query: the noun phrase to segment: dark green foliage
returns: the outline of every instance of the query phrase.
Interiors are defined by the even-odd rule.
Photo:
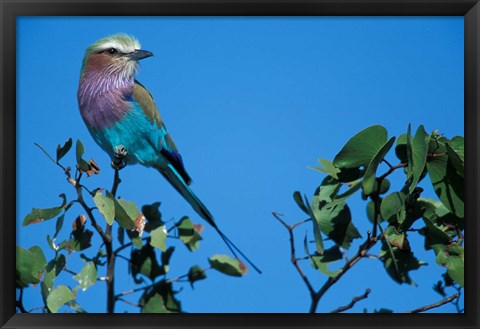
[[[72,145],[72,138],[69,138],[67,142],[62,146],[58,145],[56,151],[56,161],[57,163],[67,154],[70,149]]]
[[[193,284],[194,282],[206,279],[207,276],[205,272],[200,266],[196,265],[191,267],[188,273],[188,279],[190,283],[192,288],[193,288],[194,285]]]
[[[446,268],[445,278],[463,287],[464,283],[464,251],[463,247],[464,213],[464,138],[459,136],[449,139],[434,132],[429,136],[421,125],[412,136],[410,124],[406,134],[402,134],[396,139],[395,154],[401,163],[393,165],[388,162],[387,157],[395,141],[395,137],[388,138],[387,130],[383,127],[376,125],[367,128],[353,136],[334,158],[333,162],[325,159],[319,159],[321,166],[312,168],[327,175],[314,193],[310,205],[307,197],[296,191],[293,196],[297,205],[313,222],[313,235],[316,249],[312,254],[309,250],[308,240],[305,236],[304,248],[311,265],[324,275],[334,278],[341,274],[343,270],[333,270],[328,267],[342,260],[341,248],[348,249],[356,239],[361,237],[353,222],[353,217],[346,200],[360,191],[361,198],[366,201],[366,216],[372,225],[367,240],[359,247],[368,250],[380,240],[382,245],[377,257],[383,264],[386,272],[395,282],[414,285],[409,273],[427,264],[416,258],[409,241],[409,234],[422,234],[425,238],[425,248],[433,250],[436,256],[436,263]],[[422,198],[423,188],[418,185],[427,175],[440,201]],[[387,177],[394,174],[403,176],[404,185],[394,189]],[[439,294],[444,294],[444,287],[440,282],[433,287]],[[413,225],[421,225],[425,225],[420,229],[411,230]],[[356,221],[363,220],[359,216]]]

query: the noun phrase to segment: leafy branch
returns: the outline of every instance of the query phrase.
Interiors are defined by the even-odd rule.
[[[44,306],[31,309],[57,313],[65,304],[77,313],[87,312],[76,303],[77,292],[84,291],[101,280],[106,282],[106,308],[108,313],[114,313],[117,300],[140,308],[141,312],[182,312],[179,301],[175,297],[179,290],[172,288],[174,284],[189,282],[192,287],[194,282],[206,279],[206,272],[212,269],[229,276],[244,276],[247,272],[247,268],[237,260],[226,255],[213,255],[208,260],[210,266],[202,269],[199,265],[191,266],[187,274],[171,279],[167,278],[170,266],[170,259],[176,247],[167,245],[167,237],[174,237],[173,241],[182,245],[192,253],[200,247],[202,226],[194,223],[187,217],[183,217],[172,227],[167,229],[159,211],[160,202],[142,206],[141,210],[135,203],[116,196],[121,180],[119,173],[122,163],[113,162],[113,183],[110,191],[100,188],[90,189],[82,182],[89,177],[100,173],[100,169],[93,159],[86,161],[83,157],[85,152],[83,144],[79,139],[76,143],[76,169],[73,175],[71,167],[62,165],[60,161],[73,146],[71,138],[63,146],[58,145],[55,159],[42,146],[36,144],[56,166],[60,168],[67,178],[67,182],[74,188],[75,198],[68,202],[66,194],[61,194],[62,203],[58,206],[50,208],[33,208],[31,212],[25,216],[22,225],[27,226],[47,221],[57,217],[54,236],[47,235],[48,245],[55,255],[48,263],[44,252],[38,245],[27,249],[17,246],[17,287],[20,291],[16,308],[21,312],[28,312],[23,305],[24,289],[31,285],[40,285]],[[135,284],[144,283],[148,278],[152,283],[115,295],[115,270],[117,257],[127,260]],[[79,272],[66,265],[71,253],[83,251],[90,248],[94,232],[100,236],[101,243],[95,256],[88,256],[82,253],[80,257],[85,263]],[[72,230],[69,238],[59,243],[57,241],[70,210],[77,203],[87,215],[80,214],[72,222]],[[79,284],[74,288],[54,282],[63,273],[68,273]],[[123,296],[138,291],[143,292],[138,303],[127,301]],[[111,232],[118,225],[118,247],[116,243]],[[98,276],[98,268],[105,266],[106,276]],[[129,257],[119,254],[128,247],[131,248]],[[91,224],[95,232],[89,230],[85,227],[88,220]],[[105,229],[101,228],[101,219],[106,221]],[[88,206],[92,200],[96,206]],[[97,217],[96,211],[100,212],[101,218]],[[122,162],[121,156],[114,159]],[[125,242],[125,236],[129,238],[129,242]],[[145,232],[149,235],[141,237]]]
[[[310,292],[311,302],[310,313],[316,312],[319,301],[332,286],[363,257],[381,261],[388,275],[399,284],[414,284],[408,273],[427,264],[415,257],[409,241],[409,234],[418,234],[425,238],[425,249],[434,251],[437,264],[447,269],[445,275],[445,286],[454,286],[455,281],[462,289],[464,282],[464,209],[464,139],[458,135],[450,140],[434,131],[429,136],[421,125],[413,136],[409,125],[406,134],[389,138],[385,127],[375,125],[360,131],[347,142],[332,161],[319,159],[321,166],[312,168],[327,175],[315,192],[311,200],[297,191],[292,196],[302,211],[308,215],[308,219],[291,225],[284,222],[280,214],[273,212],[273,216],[289,231],[291,261]],[[347,200],[359,191],[366,202],[367,217],[373,227],[352,258],[348,258],[346,252],[354,240],[361,237],[354,223]],[[307,222],[312,222],[315,250],[311,253],[305,236],[304,245],[306,257],[297,257],[293,229]],[[322,287],[316,290],[298,263],[299,259],[309,259],[311,266],[328,277]],[[423,190],[418,184],[428,175],[439,201],[421,197]],[[388,193],[391,187],[389,177],[403,168],[404,184],[399,191]],[[400,162],[394,166],[385,158],[395,143],[395,154]],[[348,310],[358,301],[368,297],[368,293],[352,299],[351,303],[336,310]],[[460,293],[456,297],[446,298],[438,305],[455,301],[458,312],[463,311],[458,305]],[[330,270],[328,266],[345,258],[345,264],[337,270]],[[439,282],[433,288],[445,297],[444,286]],[[381,249],[378,255],[372,254],[371,249],[381,241]],[[388,168],[383,174],[376,174],[381,164],[385,164]],[[414,224],[419,225],[423,220],[424,228],[411,228]],[[332,244],[328,249],[325,240]]]

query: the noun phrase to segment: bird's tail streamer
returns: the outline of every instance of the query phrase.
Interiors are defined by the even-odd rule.
[[[203,203],[198,198],[188,186],[183,179],[171,165],[169,165],[167,170],[158,169],[159,171],[174,188],[181,194],[197,213],[215,229],[218,233],[226,245],[235,257],[238,258],[237,253],[241,255],[243,259],[259,273],[263,273],[224,233],[219,229],[211,214]]]

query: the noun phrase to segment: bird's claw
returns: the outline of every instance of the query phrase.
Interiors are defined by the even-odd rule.
[[[123,145],[120,145],[115,148],[114,158],[112,162],[111,163],[112,168],[116,170],[120,170],[124,168],[126,165],[125,159],[128,153],[126,149]]]

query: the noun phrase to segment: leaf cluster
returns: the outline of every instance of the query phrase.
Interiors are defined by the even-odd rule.
[[[71,168],[63,166],[60,162],[68,153],[72,146],[72,138],[62,146],[58,145],[55,159],[41,146],[37,145],[51,161],[61,168],[76,191],[76,196],[69,201],[66,194],[60,194],[62,201],[60,205],[48,208],[35,208],[23,218],[22,227],[49,221],[56,218],[54,234],[45,236],[47,244],[54,256],[47,262],[47,251],[38,246],[27,249],[17,245],[16,270],[16,284],[18,289],[22,289],[40,284],[44,312],[57,313],[65,304],[74,312],[81,313],[86,312],[76,301],[78,291],[82,292],[101,281],[109,281],[114,272],[109,272],[108,267],[115,262],[110,258],[125,258],[128,262],[129,273],[138,287],[115,295],[114,302],[122,300],[136,306],[144,313],[182,312],[181,303],[176,297],[178,291],[173,287],[180,282],[188,282],[193,289],[195,282],[206,279],[208,270],[213,269],[230,276],[244,276],[248,269],[238,260],[225,255],[214,255],[207,259],[209,266],[205,267],[194,265],[187,268],[185,274],[176,278],[169,278],[172,257],[176,249],[174,245],[179,243],[185,246],[185,250],[192,252],[200,248],[201,234],[203,226],[192,222],[190,218],[184,216],[170,227],[163,221],[159,201],[140,208],[132,201],[116,197],[114,192],[120,181],[115,181],[112,190],[101,187],[90,189],[80,183],[82,178],[100,174],[100,169],[93,159],[87,161],[83,158],[85,150],[82,142],[77,139],[75,157],[75,176],[71,175]],[[80,257],[84,264],[77,273],[68,267],[70,256],[80,251]],[[74,288],[61,283],[66,279],[58,280],[61,274],[70,277],[78,283]],[[92,238],[96,231],[102,238],[103,245],[92,246]],[[64,223],[71,223],[71,230],[67,238],[61,239]],[[137,292],[141,293],[136,302],[126,301],[124,297]],[[75,204],[80,206],[80,214],[71,215]],[[116,240],[111,236],[112,227],[116,227]],[[89,222],[94,229],[93,231],[87,228]],[[105,270],[106,276],[98,275]],[[104,231],[100,225],[104,222],[105,227]],[[94,246],[97,251],[90,251]]]
[[[373,228],[367,232],[367,240],[360,246],[359,257],[373,256],[367,253],[372,246],[381,241],[380,251],[374,258],[382,262],[386,272],[395,282],[415,285],[409,273],[427,264],[415,257],[408,237],[412,234],[419,234],[424,238],[426,250],[433,250],[436,256],[436,263],[446,269],[446,276],[456,284],[464,288],[464,250],[463,246],[464,214],[464,137],[458,136],[449,139],[435,131],[428,135],[422,125],[412,134],[410,124],[405,134],[389,137],[386,129],[378,124],[363,130],[353,136],[336,155],[332,161],[319,159],[320,166],[311,168],[327,175],[310,198],[297,191],[293,194],[294,201],[309,218],[304,222],[311,221],[315,248],[312,253],[309,249],[307,236],[304,241],[304,249],[311,266],[323,274],[335,280],[346,269],[331,270],[331,265],[342,260],[344,252],[351,247],[353,240],[362,237],[355,224],[347,200],[358,193],[366,203],[366,214]],[[424,189],[419,185],[427,176],[438,200],[420,197]],[[389,179],[392,174],[403,176],[403,183],[398,190],[391,191],[392,185]],[[398,161],[394,166],[386,159],[392,148]]]

